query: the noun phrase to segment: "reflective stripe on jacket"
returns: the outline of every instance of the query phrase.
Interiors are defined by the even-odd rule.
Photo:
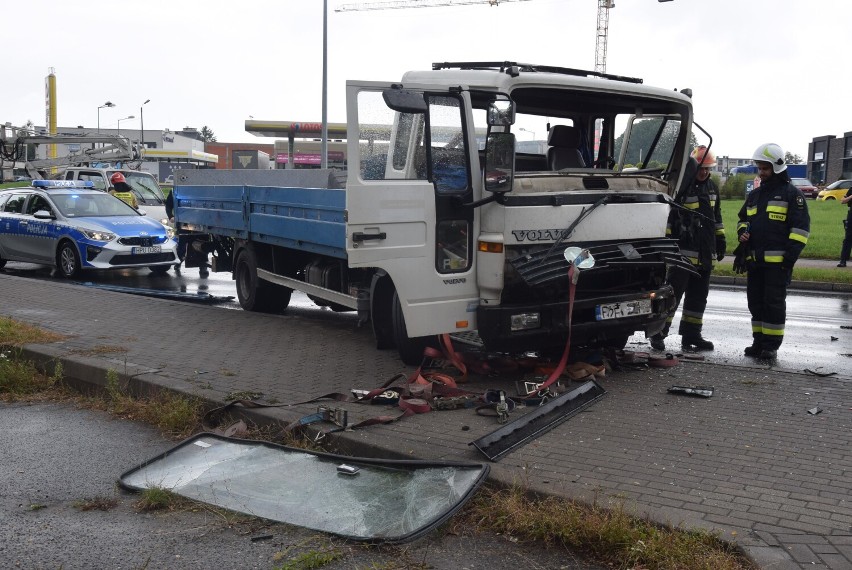
[[[738,233],[745,229],[749,232],[747,259],[759,263],[793,265],[797,260],[809,237],[810,221],[806,200],[800,190],[791,184],[784,174],[772,176],[749,194],[739,213]]]

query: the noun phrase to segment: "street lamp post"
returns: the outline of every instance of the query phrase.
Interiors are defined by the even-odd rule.
[[[120,123],[122,120],[133,119],[136,117],[132,115],[117,120],[117,128],[118,134],[120,137]]]
[[[98,117],[97,122],[97,128],[98,134],[100,131],[100,122],[99,117],[100,113],[100,109],[107,107],[113,107],[116,105],[110,101],[106,101],[104,105],[98,106],[97,111],[98,115],[96,116]]]
[[[521,131],[529,133],[532,135],[532,140],[535,141],[536,139],[536,133],[533,131],[522,127],[518,129]]]
[[[146,99],[140,106],[140,158],[143,151],[144,153],[144,126],[143,109],[144,105],[150,102],[150,99]]]

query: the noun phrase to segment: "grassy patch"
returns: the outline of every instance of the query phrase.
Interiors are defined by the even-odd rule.
[[[116,507],[119,503],[118,499],[111,497],[93,497],[95,498],[86,499],[75,502],[73,506],[78,510],[83,511],[108,511]]]
[[[63,340],[67,337],[26,324],[6,317],[0,317],[0,345],[20,347],[26,344],[43,344],[55,342]]]
[[[842,222],[846,217],[848,212],[847,206],[840,204],[836,201],[827,201],[807,200],[808,209],[811,220],[810,236],[806,247],[803,252],[803,257],[819,259],[838,259],[844,234]],[[738,213],[744,202],[741,198],[736,200],[721,200],[721,206],[727,244],[729,253],[737,246],[736,227],[738,220]]]
[[[461,528],[478,528],[500,533],[521,541],[539,542],[552,546],[564,547],[585,554],[595,561],[621,568],[644,568],[660,570],[676,570],[686,568],[697,570],[746,570],[754,567],[730,545],[722,541],[718,535],[700,531],[686,531],[671,526],[661,527],[633,516],[627,511],[622,500],[605,507],[598,505],[586,506],[558,497],[532,498],[520,488],[502,489],[485,486],[456,518],[454,525]]]
[[[62,370],[61,364],[57,364],[54,374],[50,376],[40,373],[32,362],[24,360],[17,349],[8,349],[0,352],[0,400],[9,401],[15,401],[27,398],[35,395],[49,392],[55,397],[56,391],[61,388]]]
[[[172,492],[166,489],[155,487],[140,491],[140,497],[134,504],[134,508],[139,512],[148,512],[175,511],[190,510],[196,506],[196,503]]]
[[[163,391],[151,398],[136,398],[131,395],[120,384],[118,375],[113,369],[107,372],[106,390],[103,397],[89,399],[90,407],[101,409],[121,418],[146,422],[156,427],[165,434],[174,438],[184,438],[198,430],[203,413],[203,404],[201,400]]]
[[[276,554],[274,558],[276,565],[274,570],[312,570],[321,568],[338,560],[344,557],[344,553],[339,549],[333,546],[326,545],[316,548],[308,550],[304,550],[295,554],[291,554],[292,551],[298,548],[303,550],[304,546],[296,545]],[[283,563],[279,564],[284,558],[288,558]]]

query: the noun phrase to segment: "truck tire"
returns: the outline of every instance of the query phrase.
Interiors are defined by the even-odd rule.
[[[244,248],[238,255],[234,270],[237,294],[240,305],[245,310],[256,312],[275,313],[281,312],[289,305],[292,289],[262,281],[257,274],[257,259],[254,250],[250,248]]]
[[[429,337],[420,337],[410,338],[407,333],[407,329],[398,294],[394,291],[392,303],[392,312],[391,316],[394,340],[400,357],[404,364],[416,366],[420,365],[423,359],[425,347],[430,346]]]
[[[76,245],[70,241],[65,241],[60,244],[57,254],[56,262],[57,268],[61,276],[65,278],[74,278],[78,276],[81,270],[81,266],[80,257]]]

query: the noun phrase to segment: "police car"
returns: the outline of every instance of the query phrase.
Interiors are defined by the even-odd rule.
[[[10,261],[54,265],[62,276],[69,278],[78,276],[82,270],[148,267],[154,273],[164,273],[178,261],[177,246],[172,229],[139,213],[120,199],[95,189],[90,181],[34,180],[31,186],[11,188],[0,191],[0,268]]]

